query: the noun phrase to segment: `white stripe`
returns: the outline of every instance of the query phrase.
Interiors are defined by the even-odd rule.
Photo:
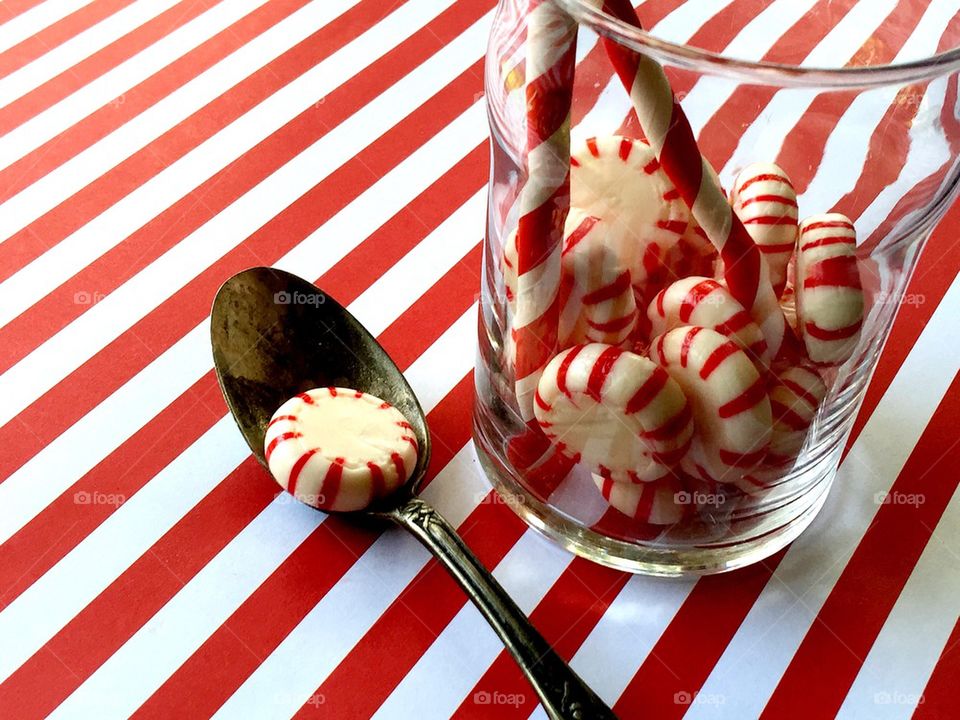
[[[229,3],[219,3],[77,90],[16,127],[0,138],[0,165],[7,165],[26,156],[98,109],[109,104],[114,107],[125,102],[125,93],[234,23],[251,11],[263,4],[264,0],[234,0]]]
[[[631,578],[608,608],[571,660],[570,667],[611,707],[624,691],[678,611],[695,585],[695,579],[668,580],[641,576]],[[538,708],[530,717],[547,718],[542,708]]]
[[[0,25],[0,52],[3,52],[38,33],[79,9],[89,4],[93,0],[49,0],[40,3]]]
[[[433,718],[440,720],[451,717],[462,701],[477,702],[478,698],[468,695],[484,671],[494,662],[504,645],[475,607],[468,603],[454,617],[397,686],[373,717],[383,720],[402,717]],[[524,613],[532,612],[570,563],[573,556],[530,530],[527,530],[494,569],[493,574]],[[493,715],[504,708],[480,700],[480,704],[489,705],[480,709],[491,711]]]
[[[0,376],[0,395],[10,390],[0,414],[0,425],[6,422],[138,320],[287,207],[294,200],[358,154],[369,141],[390,129],[431,97],[439,86],[455,77],[476,59],[477,43],[486,30],[486,17],[400,81],[255,186],[48,340]],[[469,128],[482,124],[480,103],[438,134],[470,135]],[[143,206],[129,206],[125,210],[138,220],[143,217]],[[240,123],[230,125],[230,137],[242,137]],[[109,232],[98,220],[84,227]],[[179,172],[169,182],[185,180]],[[150,182],[140,189],[151,190]]]
[[[244,602],[327,516],[290,502],[284,495],[279,495],[178,593],[73,693],[50,717],[72,717],[83,712],[94,711],[99,718],[127,717],[188,659],[193,652]],[[473,362],[472,346],[463,341],[475,337],[475,305],[417,360],[408,374],[415,390],[422,397],[441,398],[460,381]],[[373,596],[383,591],[375,584],[370,586]],[[392,306],[384,296],[380,307]],[[361,603],[356,598],[353,604],[355,611]],[[428,412],[433,407],[427,403],[423,408]]]
[[[215,718],[289,718],[314,696],[317,689],[429,560],[429,553],[409,534],[398,530],[381,535],[269,656],[262,661],[247,679],[216,713]],[[460,526],[490,489],[477,465],[472,444],[468,443],[438,475],[422,494],[423,498],[436,507],[453,526]]]
[[[810,528],[793,543],[701,689],[707,696],[724,696],[723,704],[692,706],[686,718],[690,720],[706,717],[745,718],[759,715],[878,510],[875,495],[888,492],[960,367],[960,326],[954,321],[960,309],[960,278],[955,280],[869,419],[841,468],[827,503]]]
[[[0,681],[6,678],[128,567],[194,506],[249,454],[230,417],[224,417],[118,509],[45,574],[0,612],[0,646],[5,647],[0,662]],[[463,377],[464,371],[450,361],[445,345],[462,337],[449,330],[421,359],[432,371],[421,377],[411,368],[425,396],[430,392],[430,380],[438,382],[459,371],[450,387]],[[385,291],[372,316],[358,318],[373,327],[385,327],[404,311],[404,304],[391,302]],[[431,358],[437,355],[444,361],[436,364]],[[475,334],[475,314],[470,327]],[[436,268],[437,276],[446,268]],[[429,285],[419,288],[422,295]]]
[[[785,89],[777,92],[758,117],[742,134],[735,150],[720,172],[721,183],[729,187],[738,171],[751,162],[776,158],[785,139],[807,111],[819,92],[805,89]],[[815,47],[799,65],[809,67],[840,66],[848,63],[859,49],[897,4],[898,0],[872,0],[872,2],[858,2]],[[808,212],[821,212],[821,208]]]
[[[881,120],[895,99],[899,87],[885,87],[859,94],[843,115],[831,133],[825,148],[823,158],[807,189],[798,199],[802,208],[830,208],[843,196],[854,189],[866,164],[871,140]],[[894,63],[923,54],[931,54],[935,52],[944,29],[960,9],[960,0],[933,0],[914,31],[897,54]]]
[[[725,56],[750,61],[760,61],[773,46],[784,39],[784,31],[800,20],[819,0],[775,0],[741,29],[722,52]],[[741,85],[739,81],[706,75],[699,79],[683,101],[684,111],[696,137],[705,125]]]
[[[19,69],[0,79],[0,97],[9,103],[60,74],[69,70],[89,56],[154,18],[176,4],[178,0],[137,0],[86,29]]]
[[[150,421],[160,410],[175,399],[210,369],[208,320],[204,320],[184,337],[0,484],[0,543],[5,541],[129,437]],[[484,136],[482,105],[478,103],[446,129],[437,134],[278,261],[275,265],[311,279],[318,278],[437,179]],[[101,432],[104,427],[113,428],[110,433]],[[46,478],[43,483],[36,483],[36,477]]]
[[[952,496],[933,533],[864,662],[837,716],[839,720],[891,720],[910,717],[916,705],[925,702],[924,689],[960,615],[960,574],[956,571],[960,562],[960,487]],[[931,480],[938,482],[942,479],[930,476]]]

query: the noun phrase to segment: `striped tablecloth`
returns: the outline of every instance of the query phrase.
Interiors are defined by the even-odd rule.
[[[960,448],[955,427],[960,413],[960,281],[960,207],[949,214],[923,257],[865,402],[835,488],[820,518],[791,548],[748,570],[699,580],[667,581],[626,575],[574,558],[529,531],[491,492],[469,443],[476,307],[488,157],[481,65],[493,2],[473,0],[1,0],[0,5],[0,626],[0,718],[42,717],[322,717],[345,718],[543,717],[533,694],[472,605],[414,541],[397,530],[377,534],[286,501],[252,459],[219,397],[208,344],[208,308],[219,282],[244,267],[268,263],[316,280],[374,332],[406,373],[429,415],[435,452],[425,496],[440,508],[563,656],[625,718],[954,718],[960,716],[955,686],[960,670]],[[662,36],[776,60],[784,30],[822,6],[831,6],[841,29],[829,41],[893,54],[908,41],[935,48],[946,29],[957,43],[959,0],[912,0],[913,25],[885,26],[892,0],[648,0],[640,13]],[[799,60],[825,39],[792,35],[783,52]]]

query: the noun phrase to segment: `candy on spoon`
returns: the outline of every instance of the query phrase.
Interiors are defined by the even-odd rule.
[[[286,401],[273,415],[264,438],[265,455],[271,473],[282,487],[303,502],[319,509],[337,511],[361,510],[404,484],[416,466],[418,446],[410,425],[397,409],[377,397],[352,389],[331,387],[309,390]]]

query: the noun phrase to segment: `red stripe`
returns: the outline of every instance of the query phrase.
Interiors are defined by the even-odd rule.
[[[822,229],[829,229],[842,228],[851,231],[855,231],[855,227],[852,223],[845,221],[833,220],[831,221],[821,221],[809,223],[805,223],[802,230],[804,234],[811,231]]]
[[[720,418],[726,419],[747,411],[753,408],[764,400],[767,396],[765,384],[762,378],[758,377],[751,386],[746,389],[738,396],[721,406],[718,410]]]
[[[658,228],[671,232],[677,235],[681,235],[686,231],[688,224],[682,221],[661,221],[656,222]]]
[[[653,371],[627,403],[625,410],[627,415],[635,414],[643,411],[660,393],[665,387],[669,381],[669,377],[666,372],[660,367],[656,367]]]
[[[267,427],[269,428],[279,422],[283,421],[287,421],[296,422],[298,419],[296,415],[285,414],[285,415],[276,416],[269,422]]]
[[[796,245],[795,241],[786,243],[772,244],[758,244],[757,246],[761,253],[766,255],[773,254],[788,253],[793,251]]]
[[[771,226],[796,225],[796,218],[793,218],[788,215],[765,215],[763,216],[756,216],[745,219],[742,221],[744,225],[764,225]]]
[[[387,493],[385,478],[382,470],[379,465],[373,462],[368,462],[367,467],[370,473],[372,489],[371,496],[374,499],[385,497]],[[400,474],[401,482],[403,481],[403,475]],[[402,468],[402,460],[401,465]]]
[[[666,335],[662,334],[658,339],[656,343],[656,352],[660,366],[665,367],[669,364],[665,355],[665,349],[664,347]]]
[[[639,436],[651,442],[662,442],[674,439],[682,433],[688,426],[692,418],[692,412],[689,403],[684,403],[683,407],[678,410],[670,419],[658,427],[650,430],[642,431]]]
[[[296,397],[306,404],[315,405],[315,401],[311,395],[306,392],[304,392],[297,395]]]
[[[608,347],[600,353],[593,365],[588,380],[586,388],[586,393],[598,403],[602,402],[602,389],[606,380],[623,351],[616,347]]]
[[[584,305],[595,305],[618,297],[622,295],[631,288],[630,275],[629,270],[624,270],[614,281],[583,296],[582,301]]]
[[[584,346],[580,345],[570,349],[562,361],[557,372],[557,384],[558,390],[569,398],[573,396],[566,386],[567,374],[571,365],[579,353],[583,350]]]
[[[720,284],[714,280],[708,279],[694,285],[683,299],[679,311],[679,318],[682,323],[688,323],[693,312],[700,303],[712,293],[721,289]]]
[[[810,422],[799,414],[794,408],[786,405],[779,400],[771,399],[771,408],[774,421],[781,423],[789,427],[790,429],[799,431],[808,429]]]
[[[615,319],[601,323],[596,322],[591,319],[587,319],[588,326],[594,330],[603,333],[615,333],[623,330],[629,327],[634,323],[636,318],[634,313],[629,315],[625,315]]]
[[[738,311],[724,322],[714,328],[718,332],[724,335],[732,335],[737,333],[749,326],[753,321],[751,316],[744,310]]]
[[[629,138],[621,138],[619,149],[619,156],[622,161],[627,161],[629,157],[633,147],[633,141]]]
[[[774,182],[781,183],[790,187],[793,187],[786,176],[780,174],[768,173],[763,173],[752,176],[741,184],[738,189],[738,194],[742,196],[746,189],[758,182]],[[752,198],[741,204],[741,207],[756,200],[756,198]],[[760,197],[773,197],[778,199],[783,196],[757,196]]]
[[[313,448],[303,453],[297,460],[291,470],[288,481],[287,490],[291,494],[295,493],[299,477],[310,458],[319,451],[319,448]]]
[[[332,504],[338,496],[342,480],[345,458],[341,457],[336,457],[328,468],[320,489],[320,493],[324,498],[324,502],[328,504]]]
[[[590,154],[595,157],[599,157],[599,153],[596,138],[592,137],[586,140],[586,146]]]
[[[861,289],[861,284],[856,257],[852,255],[847,255],[827,258],[817,261],[807,268],[807,273],[803,283],[804,290],[819,287],[844,287],[856,289]]]
[[[804,325],[805,333],[818,340],[825,341],[836,341],[848,339],[857,335],[861,329],[862,323],[861,321],[846,327],[835,329],[825,329],[821,328],[812,322],[809,321]]]
[[[688,357],[693,342],[695,338],[704,328],[697,326],[690,328],[686,333],[683,339],[681,346],[679,362],[681,367],[687,367]]]
[[[928,542],[936,542],[931,535],[957,486],[957,475],[953,470],[960,461],[960,446],[956,442],[955,420],[960,410],[960,379],[959,375],[952,384],[891,489],[891,497],[905,500],[881,504],[877,514],[803,640],[764,711],[764,717],[780,717],[786,711],[801,717],[811,712],[832,715],[838,710],[882,627]],[[863,589],[871,587],[868,602],[864,601]],[[922,498],[922,502],[907,502],[912,498]]]
[[[707,380],[710,376],[726,359],[740,351],[739,346],[731,340],[715,348],[707,358],[702,367],[699,374],[702,380]]]
[[[783,204],[793,208],[797,208],[797,202],[795,198],[773,194],[756,195],[738,203],[741,209],[749,206],[754,203],[767,202]],[[751,184],[752,180],[746,184]],[[791,219],[795,222],[795,217]]]
[[[587,237],[596,224],[600,220],[594,216],[586,216],[582,220],[568,237],[565,242],[565,246],[562,253],[565,254],[570,251],[586,237]]]
[[[660,317],[665,317],[664,299],[666,290],[661,290],[656,297],[656,305],[657,311]]]
[[[281,443],[291,439],[295,439],[303,437],[302,433],[298,432],[290,431],[281,434],[273,438],[267,446],[265,452],[265,456],[268,461],[278,445]]]
[[[801,398],[812,408],[816,408],[820,402],[818,398],[804,387],[798,383],[789,378],[779,377],[778,381],[796,395]]]
[[[837,244],[855,245],[855,237],[849,236],[831,236],[810,241],[801,245],[800,250],[804,252],[815,248],[829,246]]]
[[[395,452],[391,454],[391,462],[393,463],[395,471],[397,475],[398,481],[401,484],[407,481],[407,474],[403,460],[403,458],[397,453]]]
[[[751,468],[762,462],[766,454],[766,449],[748,453],[742,453],[720,448],[719,452],[719,456],[722,462],[730,467],[745,468]]]

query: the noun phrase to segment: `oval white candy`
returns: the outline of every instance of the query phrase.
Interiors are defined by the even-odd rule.
[[[625,482],[652,481],[666,474],[670,465],[677,462],[686,451],[693,429],[687,400],[677,385],[664,371],[642,356],[609,345],[588,344],[576,346],[557,355],[548,365],[540,379],[534,402],[534,413],[545,435],[564,453],[583,463],[602,476]]]
[[[564,303],[565,310],[560,333],[561,347],[592,342],[619,345],[628,339],[635,328],[638,315],[630,271],[617,249],[618,238],[614,234],[609,222],[574,207],[568,215],[561,261],[563,276],[570,282],[572,300]],[[567,308],[579,308],[580,314],[574,319],[566,318]]]
[[[798,323],[809,360],[822,365],[837,365],[847,361],[859,341],[864,311],[864,300],[856,256],[856,233],[853,223],[845,216],[835,212],[806,218],[801,224],[797,258],[795,296]]]
[[[651,482],[639,483],[631,483],[617,482],[593,473],[593,479],[605,500],[618,511],[638,521],[655,525],[672,525],[682,521],[687,511],[683,502],[684,487],[672,474]]]
[[[768,347],[760,329],[750,315],[722,284],[710,278],[693,276],[678,280],[656,295],[647,309],[652,335],[657,336],[679,326],[687,325],[711,328],[731,339],[753,359],[766,368],[769,358]]]
[[[765,257],[771,280],[777,295],[782,294],[786,279],[786,267],[795,249],[798,231],[798,209],[796,192],[789,178],[782,168],[772,163],[753,163],[742,170],[736,178],[730,197],[733,209]]]
[[[656,337],[647,354],[679,384],[692,406],[696,429],[688,455],[681,464],[685,471],[696,477],[724,482],[729,482],[758,465],[766,454],[771,435],[771,411],[765,383],[750,359],[732,340],[709,328],[683,326]]]
[[[279,485],[305,503],[324,510],[343,511],[360,510],[401,486],[416,468],[418,446],[411,426],[398,410],[375,396],[345,388],[324,388],[310,390],[288,400],[275,412],[267,429],[264,444],[269,469]]]

